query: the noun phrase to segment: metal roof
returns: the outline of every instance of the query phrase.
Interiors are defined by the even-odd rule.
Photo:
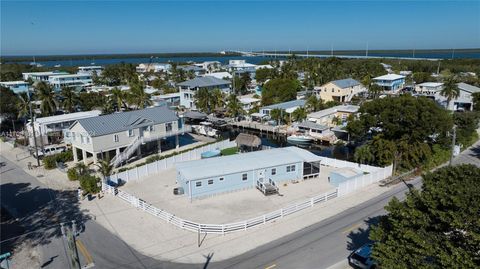
[[[359,110],[360,106],[354,105],[338,105],[340,106],[336,106],[326,109],[311,113],[306,116],[309,118],[313,118],[318,119],[335,113],[340,112],[356,113]]]
[[[294,100],[286,102],[275,104],[260,108],[263,109],[287,109],[299,106],[302,107],[305,105],[306,101],[307,100],[300,99],[298,100]]]
[[[360,81],[359,83],[357,80],[350,78],[346,78],[348,79],[344,79],[332,81],[330,82],[334,84],[337,86],[342,89],[355,86],[360,85]]]
[[[231,82],[226,80],[220,79],[214,77],[208,76],[204,77],[196,77],[193,79],[182,82],[177,84],[179,86],[186,86],[191,88],[200,87],[211,87],[229,84],[231,84]]]
[[[87,118],[95,117],[100,115],[101,111],[97,110],[93,110],[91,111],[87,111],[64,114],[46,117],[37,118],[36,117],[35,122],[39,124],[45,124],[58,123],[77,120]]]
[[[458,88],[464,91],[472,93],[480,92],[480,88],[475,86],[474,86],[461,82],[462,83],[458,83],[457,86]]]
[[[373,80],[394,80],[403,79],[406,77],[402,75],[392,74],[387,74],[385,75],[373,78]]]
[[[308,129],[321,130],[326,130],[330,127],[323,125],[308,121],[305,121],[300,123],[296,126]]]
[[[418,86],[425,87],[439,87],[444,85],[444,83],[436,82],[426,82],[418,84],[417,83]]]
[[[147,108],[145,109],[126,112],[115,113],[106,115],[77,120],[77,123],[81,125],[90,136],[93,137],[125,131],[130,129],[153,125],[168,122],[177,121],[178,119],[174,112],[165,106],[159,106],[157,107]],[[70,127],[71,129],[75,124]]]
[[[252,170],[290,164],[301,162],[309,162],[320,161],[321,157],[310,152],[296,147],[286,147],[245,153],[241,153],[233,155],[185,162],[177,163],[176,166],[177,172],[180,172],[186,180],[192,180],[219,177],[230,174],[239,173]]]

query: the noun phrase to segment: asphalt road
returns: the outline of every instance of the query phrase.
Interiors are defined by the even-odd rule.
[[[182,264],[159,261],[153,258],[147,257],[137,252],[116,236],[114,231],[108,231],[78,209],[75,194],[50,190],[35,178],[27,174],[13,163],[0,156],[0,161],[6,164],[0,168],[1,181],[1,203],[11,211],[28,232],[32,232],[29,238],[39,245],[43,254],[43,268],[70,268],[58,224],[75,219],[84,221],[84,230],[79,237],[92,256],[95,263],[95,268],[271,268],[326,268],[343,260],[356,248],[367,241],[369,225],[375,222],[376,217],[385,213],[383,208],[393,196],[404,197],[407,187],[403,184],[399,184],[386,193],[323,221],[233,258],[223,261],[215,261],[215,253],[210,257],[206,256],[206,264]],[[473,147],[454,159],[454,164],[471,163],[480,166],[480,141]],[[420,179],[416,179],[408,183],[419,186]]]

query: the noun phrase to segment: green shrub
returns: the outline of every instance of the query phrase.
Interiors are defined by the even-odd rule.
[[[44,168],[48,170],[50,170],[56,168],[56,162],[57,160],[55,155],[51,155],[53,156],[45,156],[43,159]]]
[[[68,162],[73,161],[73,154],[72,150],[68,150],[68,151],[63,152],[55,155],[56,157],[57,162],[61,162],[65,163]]]
[[[224,156],[233,155],[237,153],[238,152],[238,148],[236,147],[230,147],[232,148],[228,148],[221,150],[221,155]]]
[[[97,185],[100,180],[99,178],[91,175],[84,175],[79,178],[81,188],[86,192],[84,193],[89,193],[93,194],[98,193],[101,189],[102,188]]]
[[[77,169],[75,168],[71,168],[67,170],[67,176],[69,180],[74,181],[78,180],[79,175]]]

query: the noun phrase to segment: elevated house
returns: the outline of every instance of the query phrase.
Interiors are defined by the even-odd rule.
[[[81,74],[88,74],[93,75],[94,73],[98,76],[100,76],[103,71],[104,68],[101,66],[79,66],[78,69],[78,73]]]
[[[178,135],[187,131],[175,113],[166,106],[162,106],[149,108],[125,112],[116,113],[83,119],[77,120],[69,129],[67,136],[72,145],[75,163],[79,161],[78,151],[80,150],[82,159],[84,163],[88,163],[87,158],[92,157],[95,164],[99,157],[105,159],[110,159],[113,165],[117,166],[126,161],[135,153],[140,156],[143,149],[147,150],[156,149],[160,151],[160,141],[169,137],[176,136],[177,146],[178,148]]]
[[[229,60],[228,69],[231,73],[237,76],[239,76],[244,73],[248,73],[253,80],[255,78],[256,66],[257,65],[248,63],[244,60]]]
[[[93,85],[92,75],[87,73],[81,73],[77,74],[71,74],[53,75],[49,76],[48,81],[51,86],[52,84],[54,91],[60,91],[62,88],[67,87],[73,88],[77,90],[82,90],[88,87]]]
[[[15,93],[27,92],[29,90],[30,86],[28,82],[22,81],[2,81],[0,84],[2,86],[8,88],[14,92]]]
[[[401,75],[393,74],[389,74],[385,75],[373,78],[373,83],[378,85],[382,88],[385,93],[396,93],[400,90],[404,88],[405,84],[405,76]]]
[[[96,110],[80,112],[37,118],[34,121],[35,135],[30,122],[26,123],[26,129],[28,133],[29,143],[30,146],[34,146],[35,142],[34,139],[37,139],[37,146],[43,146],[51,144],[56,144],[69,141],[64,141],[65,133],[74,122],[78,120],[87,118],[96,117],[100,115],[102,111]]]
[[[226,156],[178,163],[176,166],[177,174],[177,184],[183,189],[185,193],[190,199],[250,188],[258,188],[263,194],[276,193],[278,184],[290,180],[298,180],[318,177],[320,173],[320,163],[321,157],[302,149],[295,147],[285,147]]]
[[[182,82],[177,84],[179,88],[180,96],[180,105],[184,106],[185,108],[194,109],[196,108],[195,103],[195,94],[198,90],[203,89],[213,90],[214,89],[219,89],[226,93],[230,93],[231,87],[231,82],[229,81],[209,76],[203,77],[196,77],[193,79]]]
[[[357,113],[360,107],[355,105],[341,105],[335,106],[330,108],[318,111],[308,114],[307,117],[308,121],[316,123],[321,125],[333,127],[339,125],[345,125],[349,116],[353,114]]]
[[[61,71],[49,71],[47,72],[36,72],[22,73],[23,78],[25,81],[30,79],[34,81],[35,82],[43,81],[48,82],[50,76],[61,75],[68,75],[69,73]]]
[[[346,78],[348,79],[337,80],[329,82],[319,87],[314,88],[314,92],[317,97],[325,101],[347,102],[351,101],[352,97],[362,92],[366,91],[366,88],[358,81],[351,78]]]
[[[424,95],[429,97],[433,97],[441,92],[443,88],[444,83],[434,82],[426,82],[422,83],[415,85],[415,92],[421,95]]]
[[[301,108],[305,106],[306,100],[301,99],[297,100],[294,100],[276,104],[271,105],[260,108],[259,113],[255,113],[251,115],[262,117],[269,117],[272,110],[277,109],[283,110],[287,113],[289,114],[296,110],[296,109]]]
[[[434,100],[438,103],[444,107],[449,110],[456,111],[469,111],[473,110],[473,93],[480,92],[480,88],[475,86],[464,83],[456,83],[459,90],[459,97],[452,99],[449,104],[446,97],[441,95],[441,91],[442,91],[445,84],[436,82],[426,82],[416,85],[415,90],[416,94],[421,96],[425,96]]]

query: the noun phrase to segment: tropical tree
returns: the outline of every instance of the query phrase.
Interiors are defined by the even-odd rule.
[[[29,115],[30,98],[29,98],[27,93],[23,92],[18,95],[18,97],[19,101],[17,102],[18,118],[25,118]]]
[[[109,176],[110,176],[113,170],[113,165],[111,165],[110,160],[108,158],[104,160],[101,160],[97,163],[98,171],[102,176],[104,180]]]
[[[375,84],[371,84],[368,88],[368,91],[373,98],[375,99],[383,92],[383,88],[380,86],[374,83]]]
[[[129,94],[127,98],[129,103],[130,104],[136,107],[136,109],[144,109],[144,108],[153,104],[152,100],[150,99],[151,95],[145,92],[144,86],[143,82],[139,81],[135,81],[135,82],[130,83],[130,90]]]
[[[120,89],[116,87],[110,91],[112,101],[116,104],[117,110],[117,111],[121,111],[125,106],[126,92],[125,92]]]
[[[285,110],[281,109],[272,109],[270,112],[270,118],[276,120],[279,125],[285,122],[285,118],[287,114]]]
[[[323,100],[318,98],[314,95],[311,95],[307,100],[305,105],[308,111],[310,112],[314,112],[322,109],[323,107]]]
[[[55,93],[53,89],[50,85],[43,81],[42,81],[38,83],[37,83],[35,87],[37,95],[37,97],[41,102],[40,108],[43,116],[48,116],[52,115],[56,112],[57,108],[57,104],[56,97]]]
[[[200,88],[202,89],[197,90],[194,95],[195,105],[200,111],[205,112],[209,114],[211,111],[211,103],[210,99],[211,97],[208,89],[204,88]]]
[[[372,255],[381,268],[480,268],[480,220],[479,216],[480,208],[480,186],[478,182],[480,175],[480,169],[470,164],[444,167],[423,176],[423,183],[421,191],[414,189],[410,191],[403,202],[394,197],[385,208],[389,214],[380,218],[379,223],[374,225],[370,234],[370,239],[374,241]]]
[[[443,88],[440,93],[443,96],[447,98],[447,108],[450,108],[450,104],[452,99],[458,98],[460,94],[460,91],[453,77],[449,77],[445,79],[444,83]]]
[[[300,107],[291,113],[291,120],[299,122],[305,120],[307,117],[307,113],[305,109],[306,108]]]
[[[365,164],[369,164],[373,162],[374,160],[374,156],[370,147],[368,144],[366,144],[355,149],[354,158],[354,160],[358,163]]]
[[[211,107],[214,109],[223,107],[224,101],[223,97],[224,99],[223,93],[220,89],[216,88],[217,89],[213,89],[210,94],[211,94],[210,103],[211,103]]]
[[[63,87],[61,91],[61,95],[63,98],[62,104],[63,108],[69,112],[73,112],[75,111],[75,107],[78,103],[78,97],[76,93],[73,88],[69,87]]]
[[[266,83],[263,87],[262,94],[262,105],[269,105],[277,103],[295,100],[297,92],[301,89],[301,85],[298,80],[291,79],[275,78],[277,79],[272,79]]]
[[[232,94],[231,93],[228,97],[227,102],[227,112],[229,116],[235,118],[244,113],[244,111],[241,104],[237,98],[236,95]]]

